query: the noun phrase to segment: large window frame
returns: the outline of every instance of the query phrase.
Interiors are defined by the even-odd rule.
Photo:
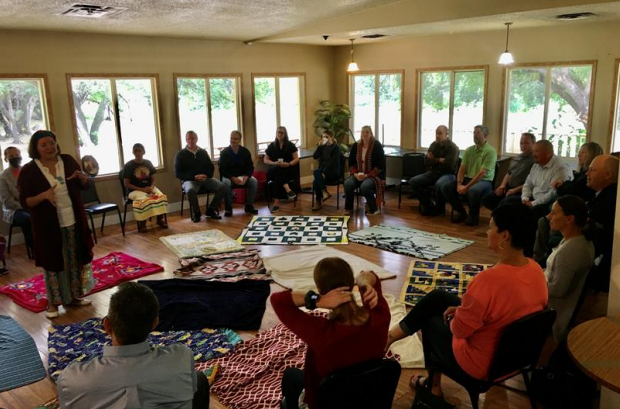
[[[221,151],[214,146],[211,96],[211,88],[209,80],[214,79],[233,79],[235,82],[235,101],[238,130],[242,133],[243,137],[242,144],[245,145],[245,134],[243,124],[243,114],[244,110],[243,103],[243,74],[237,73],[230,73],[198,74],[192,73],[188,74],[182,73],[174,73],[173,78],[175,98],[175,107],[177,123],[177,128],[181,150],[185,147],[185,135],[188,130],[181,129],[181,116],[179,108],[179,98],[178,79],[201,79],[205,80],[205,87],[207,110],[207,125],[208,135],[199,135],[199,139],[206,137],[209,141],[209,148],[208,153],[212,159],[218,159]],[[231,133],[234,129],[229,130]]]
[[[471,66],[460,66],[440,67],[420,68],[416,69],[415,100],[415,112],[414,119],[415,123],[414,127],[415,131],[415,146],[418,148],[429,148],[427,147],[422,147],[422,134],[421,130],[422,122],[421,118],[423,105],[422,98],[423,94],[422,85],[422,75],[426,73],[431,73],[450,72],[449,122],[445,125],[452,131],[454,119],[455,74],[461,72],[484,71],[484,88],[482,106],[482,120],[481,124],[485,124],[487,119],[488,94],[489,90],[489,65],[473,65]],[[468,146],[459,146],[459,149],[465,150]],[[449,137],[452,141],[452,135],[450,131]]]
[[[612,93],[610,107],[609,126],[607,146],[609,152],[616,152],[620,151],[620,84],[620,57],[614,61],[614,75]],[[614,149],[616,139],[618,139],[618,145],[617,149]]]
[[[358,71],[354,73],[347,73],[347,92],[349,104],[351,111],[352,117],[350,121],[350,127],[353,132],[355,114],[354,87],[354,80],[356,76],[364,76],[375,75],[375,117],[372,125],[373,133],[378,140],[382,141],[382,135],[379,122],[380,120],[380,104],[379,79],[380,75],[389,75],[400,74],[401,78],[400,108],[401,114],[400,126],[399,145],[385,145],[388,146],[403,146],[404,127],[405,87],[405,69],[395,69],[393,70],[380,70]],[[355,135],[350,136],[355,140]]]
[[[282,123],[281,118],[279,83],[279,78],[299,78],[300,130],[300,139],[298,142],[298,146],[302,147],[306,146],[307,134],[306,125],[307,121],[306,114],[307,99],[306,84],[306,72],[292,72],[290,73],[251,73],[251,79],[253,118],[253,122],[255,134],[255,151],[257,155],[263,155],[265,150],[270,142],[259,142],[258,138],[256,102],[255,79],[264,78],[273,78],[275,84],[276,126],[280,127]],[[275,141],[276,133],[276,129],[273,129],[273,138]]]
[[[47,74],[39,73],[17,73],[15,74],[10,73],[6,74],[0,74],[0,81],[39,81],[40,99],[42,112],[42,116],[46,122],[48,130],[55,132],[55,126],[53,118],[51,96],[49,88],[49,83]],[[3,143],[0,147],[2,153],[8,146],[14,146],[14,143]],[[0,169],[5,169],[6,164],[3,160],[0,165]],[[22,155],[27,155],[27,152],[22,148]]]
[[[509,71],[513,69],[535,68],[546,67],[549,73],[553,67],[568,67],[585,66],[590,65],[592,69],[590,87],[590,96],[588,106],[588,122],[585,128],[586,133],[585,138],[585,142],[590,141],[592,124],[596,80],[597,76],[597,60],[580,60],[576,61],[564,61],[546,62],[524,63],[514,64],[507,66],[503,69],[501,104],[501,154],[510,156],[518,154],[506,152],[507,140],[507,128],[509,101],[510,96],[509,87]],[[547,122],[549,110],[551,89],[550,80],[546,80],[545,85],[545,95],[543,119],[542,139],[547,139]],[[576,156],[562,156],[560,157],[568,159],[576,159]],[[559,148],[554,146],[556,150]]]
[[[138,73],[134,74],[128,73],[67,73],[66,78],[75,146],[75,151],[78,158],[82,157],[79,144],[79,134],[76,119],[72,83],[72,79],[91,80],[103,80],[110,81],[113,112],[115,119],[115,128],[118,147],[119,170],[123,170],[124,165],[133,158],[125,158],[123,151],[123,139],[121,129],[121,123],[118,99],[118,94],[116,91],[116,80],[151,80],[151,95],[153,99],[153,104],[154,128],[156,135],[156,141],[157,153],[159,164],[156,168],[161,171],[166,171],[165,160],[161,127],[161,107],[159,101],[161,101],[159,86],[159,74],[151,73]],[[96,178],[105,180],[118,178],[118,171],[112,173],[100,174]],[[147,152],[147,156],[152,156],[152,152]]]

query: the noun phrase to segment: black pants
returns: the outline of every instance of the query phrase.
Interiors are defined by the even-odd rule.
[[[298,404],[299,398],[304,387],[304,373],[302,370],[295,368],[288,368],[284,371],[281,385],[283,397],[286,401],[287,409],[298,409]]]
[[[407,335],[412,335],[421,329],[424,355],[427,369],[432,367],[432,361],[439,361],[444,368],[448,368],[453,372],[464,372],[456,360],[452,347],[452,334],[449,325],[444,322],[443,315],[448,307],[457,306],[461,305],[461,299],[457,296],[441,290],[433,290],[418,302],[415,306],[400,323],[401,328]]]
[[[13,225],[21,228],[24,236],[25,244],[31,249],[33,249],[33,238],[30,218],[30,214],[25,210],[19,209],[14,212],[13,217]]]
[[[283,185],[289,183],[296,181],[296,175],[294,167],[283,168],[274,166],[269,168],[267,172],[267,181],[273,181],[271,194],[273,198],[283,199],[287,199],[288,197],[284,188]],[[289,186],[291,189],[293,188]]]
[[[210,401],[210,387],[207,379],[203,372],[197,371],[197,390],[194,396],[192,403],[192,409],[208,409]]]

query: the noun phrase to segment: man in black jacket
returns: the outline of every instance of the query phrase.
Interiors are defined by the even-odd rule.
[[[241,145],[242,134],[237,130],[233,130],[230,136],[230,146],[222,150],[220,154],[219,169],[222,181],[228,188],[227,196],[225,202],[225,216],[232,216],[232,191],[231,186],[240,187],[247,187],[245,194],[245,212],[251,214],[258,214],[258,211],[253,206],[258,186],[258,181],[252,176],[254,168],[253,162],[250,151]]]
[[[177,153],[174,165],[176,177],[182,181],[182,187],[188,197],[192,214],[191,218],[194,223],[200,221],[201,216],[199,204],[197,196],[200,189],[202,188],[210,193],[214,193],[214,197],[207,205],[206,216],[216,220],[221,218],[218,212],[221,202],[226,196],[228,191],[228,187],[218,180],[213,178],[214,166],[207,151],[197,146],[198,135],[193,131],[186,132],[186,147]]]

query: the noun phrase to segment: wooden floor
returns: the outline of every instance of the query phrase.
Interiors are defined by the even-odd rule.
[[[151,224],[146,234],[138,234],[135,223],[127,226],[127,234],[123,238],[119,226],[107,226],[103,235],[98,232],[99,243],[94,248],[96,259],[114,251],[122,251],[146,261],[157,263],[164,266],[165,272],[150,276],[149,279],[173,278],[172,271],[179,266],[177,258],[158,240],[161,236],[195,231],[207,228],[217,228],[235,239],[252,217],[243,213],[242,206],[236,205],[233,217],[215,221],[192,223],[187,212],[182,218],[178,213],[169,215],[169,230],[162,230]],[[397,209],[397,193],[389,190],[386,194],[387,203],[382,214],[368,219],[363,214],[363,209],[358,209],[349,222],[349,231],[356,231],[382,222],[390,224],[411,227],[435,233],[440,233],[476,241],[471,246],[445,257],[442,261],[493,263],[496,257],[486,248],[486,232],[489,219],[489,213],[482,212],[480,227],[470,227],[450,223],[449,216],[429,218],[420,216],[417,211],[417,200],[403,199],[401,209]],[[399,295],[411,258],[353,243],[346,246],[337,246],[338,249],[359,256],[379,265],[396,274],[397,279],[383,281],[384,292]],[[18,321],[34,338],[43,361],[47,365],[47,333],[51,322],[43,313],[35,314],[13,303],[7,296],[0,294],[0,314],[9,315]],[[55,384],[47,378],[39,382],[0,394],[0,408],[15,409],[30,409],[56,396]],[[93,301],[91,306],[64,310],[61,306],[61,316],[52,322],[58,324],[65,324],[106,315],[109,297],[115,290],[109,289],[88,297]],[[481,397],[480,407],[487,409],[530,409],[529,402],[525,394],[496,387]],[[26,257],[24,245],[14,246],[7,260],[10,273],[0,278],[0,286],[30,278],[41,272]],[[409,377],[421,371],[415,370],[403,370],[393,407],[397,409],[410,409],[415,394],[408,386]],[[444,379],[443,384],[446,400],[460,408],[471,408],[467,393],[452,381]],[[311,195],[301,194],[295,209],[292,203],[283,203],[279,215],[318,214],[311,211]],[[264,256],[295,250],[296,246],[258,246]],[[279,322],[269,304],[260,330],[268,329]],[[341,215],[344,209],[336,210],[335,196],[325,202],[321,215]],[[212,396],[211,408],[221,409],[225,407]],[[523,389],[521,380],[509,381],[510,386]],[[240,332],[244,339],[252,338],[256,332]],[[260,215],[270,215],[266,207],[260,207]],[[279,285],[273,284],[272,291],[283,290]]]

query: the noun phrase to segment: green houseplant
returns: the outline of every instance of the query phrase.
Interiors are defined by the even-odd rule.
[[[335,104],[331,101],[327,100],[320,101],[320,108],[315,112],[316,118],[313,124],[315,134],[320,138],[323,132],[327,129],[332,131],[343,153],[348,152],[350,138],[353,133],[349,127],[349,120],[352,116],[349,106],[345,104]]]

